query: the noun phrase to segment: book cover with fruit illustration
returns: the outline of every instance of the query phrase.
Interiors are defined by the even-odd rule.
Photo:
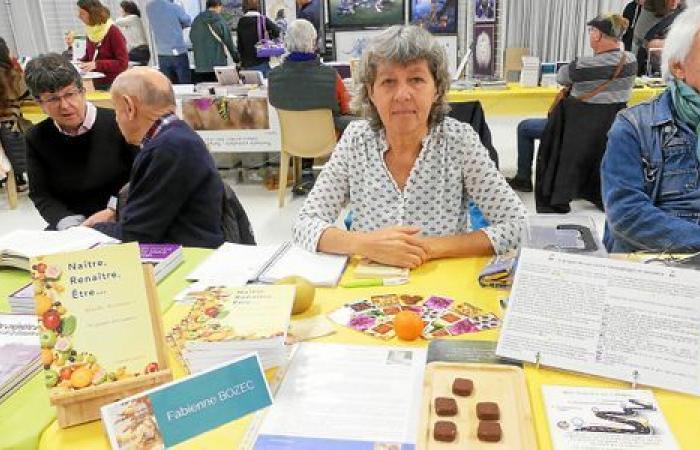
[[[31,271],[36,310],[38,316],[42,363],[47,387],[53,390],[72,391],[158,371],[156,346],[138,245],[133,243],[106,246],[88,250],[37,257],[31,260]]]
[[[275,338],[284,339],[289,323],[295,288],[289,285],[249,285],[242,287],[237,287],[209,289],[193,294],[195,301],[189,314],[173,330],[170,337],[180,346],[186,343],[190,346],[198,347],[198,344],[217,343]]]

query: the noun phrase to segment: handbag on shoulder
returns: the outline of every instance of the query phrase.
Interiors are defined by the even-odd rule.
[[[284,45],[280,39],[269,39],[269,37],[266,25],[266,20],[265,16],[259,15],[257,18],[257,31],[258,41],[255,45],[256,51],[256,56],[260,58],[266,58],[280,56],[285,53]]]
[[[600,93],[614,80],[619,77],[626,62],[626,54],[622,51],[622,55],[618,63],[614,72],[611,77],[600,84],[593,90],[575,98],[581,101],[585,101]],[[548,117],[559,103],[565,98],[569,97],[572,87],[570,86],[565,86],[556,95],[553,102],[548,111]]]

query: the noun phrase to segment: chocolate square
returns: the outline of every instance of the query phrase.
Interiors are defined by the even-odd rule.
[[[468,396],[472,394],[473,388],[473,381],[470,379],[460,378],[456,378],[453,383],[452,390],[453,394],[460,396]]]
[[[477,436],[479,440],[486,442],[500,442],[502,435],[502,431],[499,423],[490,421],[480,421],[478,427]]]
[[[493,402],[479,402],[476,406],[476,411],[477,417],[481,420],[499,420],[500,414],[499,408],[497,403]]]
[[[453,422],[445,421],[438,421],[435,423],[433,436],[436,441],[445,442],[453,442],[456,438],[457,430],[456,426]]]
[[[434,403],[435,407],[435,411],[438,416],[455,416],[458,411],[456,402],[453,398],[441,397],[436,398]]]

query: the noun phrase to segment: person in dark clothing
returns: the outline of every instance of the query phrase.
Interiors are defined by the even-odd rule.
[[[118,126],[129,143],[140,146],[131,173],[126,204],[119,212],[118,220],[90,224],[97,230],[121,240],[155,243],[174,243],[192,247],[216,248],[224,242],[222,223],[222,207],[224,195],[224,185],[217,171],[212,157],[201,138],[184,122],[175,115],[175,99],[172,86],[166,76],[152,68],[137,67],[119,76],[111,89]]]
[[[666,37],[669,32],[671,27],[676,19],[685,9],[684,5],[680,4],[677,8],[658,22],[648,31],[644,37],[643,45],[639,49],[637,53],[638,67],[638,75],[643,75],[661,77],[661,51],[663,48]]]
[[[33,59],[26,66],[26,82],[32,94],[49,117],[32,128],[26,135],[29,188],[29,196],[42,216],[48,223],[48,228],[60,230],[81,224],[88,218],[94,219],[112,214],[119,190],[128,180],[134,156],[135,148],[129,145],[119,131],[113,110],[97,108],[86,100],[80,75],[72,64],[59,54],[46,54]]]
[[[634,35],[634,29],[644,4],[644,0],[632,0],[624,8],[622,16],[628,20],[629,24],[628,28],[622,38],[625,50],[630,51],[632,47],[632,43]]]
[[[193,45],[196,78],[198,82],[217,82],[213,66],[228,66],[228,56],[232,59],[234,63],[239,62],[240,59],[232,38],[228,25],[221,14],[223,8],[221,0],[207,0],[207,10],[201,13],[194,19],[190,31],[190,39]]]
[[[297,10],[297,19],[304,19],[308,21],[313,25],[316,30],[317,34],[319,33],[321,24],[320,19],[321,15],[320,4],[319,0],[296,0]]]
[[[244,15],[239,21],[237,27],[237,45],[241,60],[241,67],[248,70],[259,70],[266,78],[270,69],[269,58],[263,58],[257,57],[255,44],[263,37],[258,28],[264,25],[270,39],[278,38],[280,34],[277,26],[272,20],[259,13],[259,0],[243,0]]]

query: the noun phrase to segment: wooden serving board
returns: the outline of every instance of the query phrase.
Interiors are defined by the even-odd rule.
[[[454,363],[434,362],[427,365],[424,382],[421,418],[418,430],[417,450],[455,450],[459,449],[480,450],[536,450],[537,446],[529,399],[523,370],[516,366],[469,363]],[[480,441],[477,437],[477,431],[479,420],[476,415],[476,406],[477,402],[495,402],[499,405],[502,440],[496,443]],[[457,436],[454,442],[448,443],[436,441],[433,436],[434,424],[441,420],[452,421],[457,427]],[[458,415],[451,417],[438,417],[434,410],[434,400],[438,397],[447,397],[456,399],[458,407]],[[458,396],[452,393],[452,385],[455,378],[467,378],[473,381],[474,389],[471,395],[467,397]]]

